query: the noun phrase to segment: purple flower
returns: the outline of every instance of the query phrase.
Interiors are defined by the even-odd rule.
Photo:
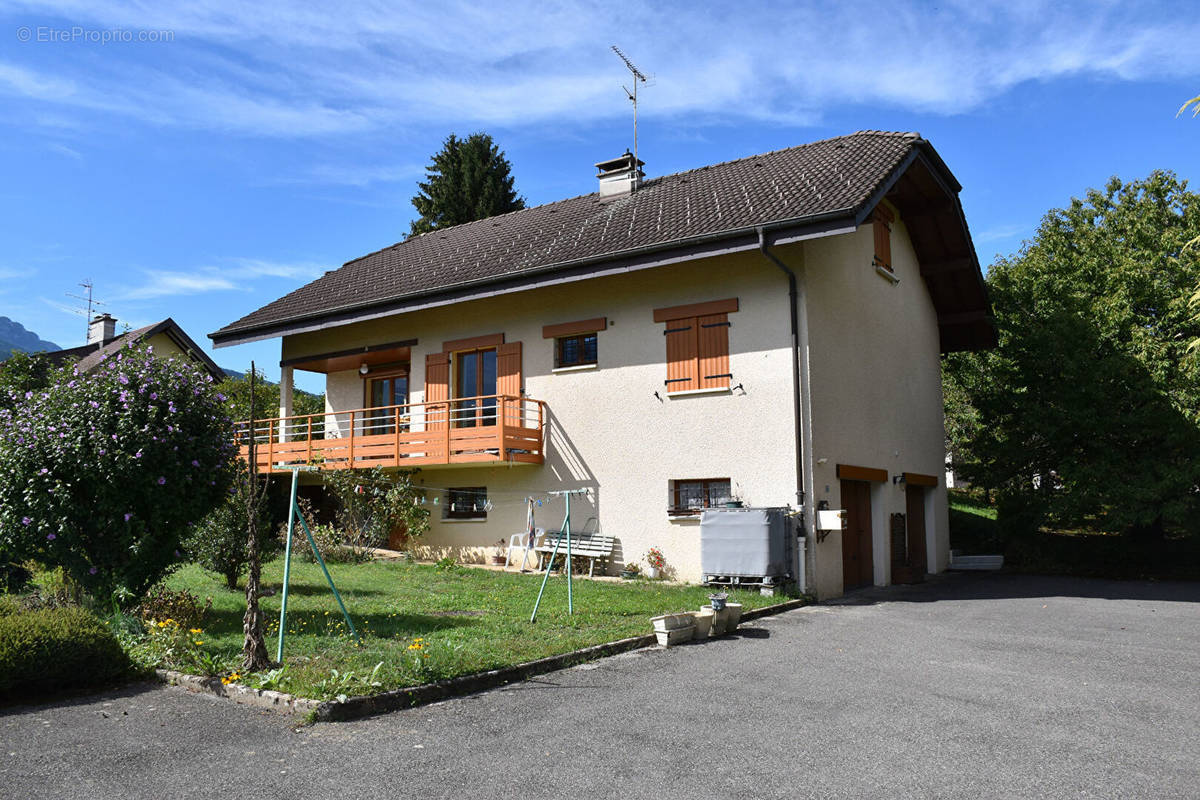
[[[93,408],[99,408],[100,404],[96,401],[92,400],[93,401],[89,401],[89,405]]]
[[[52,533],[50,533],[46,535],[47,540],[52,541],[56,539],[56,534]]]
[[[26,516],[22,518],[22,525],[27,526],[31,524],[32,520],[30,517]]]
[[[197,468],[201,466],[199,461],[194,459],[191,463],[193,467],[197,467]]]
[[[124,515],[124,520],[125,522],[129,522],[132,516],[133,516],[131,512],[126,512]]]
[[[106,450],[104,449],[100,449],[98,452],[100,456],[106,455]]]
[[[40,469],[39,474],[43,475],[48,473],[49,472],[48,468],[44,467]]]
[[[123,374],[118,376],[118,380],[122,385],[126,385],[130,382],[127,376]]]
[[[96,575],[98,571],[98,567],[93,566],[89,568],[89,574],[92,575]]]
[[[165,485],[166,481],[166,477],[160,476],[157,480],[157,484],[161,486],[161,485]]]
[[[157,400],[157,394],[156,392],[152,392],[151,394],[150,392],[149,398],[152,400]]]

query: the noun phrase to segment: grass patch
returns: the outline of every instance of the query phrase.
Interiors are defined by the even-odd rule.
[[[578,579],[574,583],[574,615],[567,615],[566,578],[552,575],[535,624],[528,622],[542,576],[391,562],[331,566],[331,572],[363,641],[355,644],[318,567],[293,560],[284,671],[268,676],[253,676],[242,681],[316,699],[383,691],[507,666],[651,631],[647,618],[664,613],[698,609],[712,590],[701,586],[681,586],[645,581],[612,583]],[[204,623],[204,649],[234,664],[241,653],[244,593],[228,591],[221,582],[192,564],[171,576],[167,585],[174,589],[185,589],[214,601]],[[268,647],[274,656],[281,596],[282,559],[263,566],[263,586],[276,589],[276,595],[261,599],[268,621]],[[780,602],[753,592],[733,592],[731,597],[749,610]]]

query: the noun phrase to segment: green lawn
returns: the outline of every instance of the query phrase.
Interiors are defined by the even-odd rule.
[[[649,617],[664,613],[698,609],[712,590],[702,586],[681,586],[646,581],[618,582],[574,580],[574,615],[567,615],[566,577],[552,574],[535,625],[528,622],[542,575],[505,573],[459,567],[448,570],[431,565],[379,562],[329,567],[362,639],[361,646],[354,644],[318,566],[293,560],[283,677],[270,687],[302,696],[322,698],[409,686],[501,667],[651,631]],[[241,648],[244,593],[228,591],[220,581],[192,564],[170,577],[168,586],[212,598],[212,608],[203,624],[203,648],[235,663]],[[263,584],[278,593],[261,601],[268,620],[268,648],[275,655],[283,564],[280,558],[264,566]],[[731,598],[749,609],[774,604],[783,598],[763,597],[756,592],[735,592]],[[373,688],[362,680],[382,661]]]

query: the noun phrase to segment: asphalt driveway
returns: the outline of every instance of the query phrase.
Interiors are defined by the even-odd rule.
[[[922,587],[871,591],[836,605],[818,606],[758,621],[734,637],[686,647],[627,654],[491,692],[363,721],[292,729],[288,718],[177,689],[143,686],[79,701],[0,710],[0,796],[8,798],[382,798],[386,797],[573,798],[612,797],[699,798],[891,797],[1200,797],[1200,586],[1001,576],[954,576]]]

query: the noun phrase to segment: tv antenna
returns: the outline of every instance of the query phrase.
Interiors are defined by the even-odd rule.
[[[66,296],[82,301],[86,302],[86,309],[73,309],[74,313],[86,316],[88,332],[90,332],[90,324],[92,319],[94,307],[106,305],[104,302],[94,299],[93,294],[94,285],[91,279],[87,279],[78,285],[86,291],[86,295],[75,294],[68,292]]]
[[[623,85],[622,86],[633,106],[634,128],[634,145],[633,150],[635,171],[638,167],[637,107],[637,98],[638,82],[647,83],[647,78],[615,44],[611,48],[624,63],[631,73],[632,77],[632,91]]]

